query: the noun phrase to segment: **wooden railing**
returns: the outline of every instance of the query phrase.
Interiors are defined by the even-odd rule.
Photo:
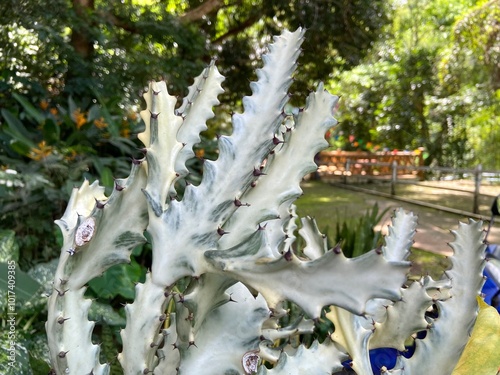
[[[497,184],[500,179],[500,171],[491,170],[485,171],[480,164],[473,169],[443,167],[439,166],[423,166],[415,165],[419,158],[412,159],[415,164],[411,164],[411,155],[407,154],[399,155],[395,153],[385,160],[392,160],[392,162],[376,162],[378,156],[380,160],[389,155],[376,155],[361,153],[338,152],[334,153],[328,152],[320,156],[318,172],[320,178],[341,177],[338,181],[346,186],[351,183],[355,184],[364,181],[372,181],[376,180],[390,182],[390,192],[386,193],[378,191],[373,191],[375,194],[443,210],[463,215],[467,214],[485,221],[483,216],[479,214],[479,195],[489,195],[480,193],[483,177],[489,184],[493,182]],[[472,213],[405,198],[397,197],[396,185],[402,183],[411,184],[423,187],[468,193],[472,194]],[[464,181],[468,179],[471,183],[472,188],[459,188],[452,186],[438,186],[439,181],[450,181],[458,177]],[[429,181],[424,181],[425,173],[444,175],[444,179],[435,177]],[[489,197],[494,197],[498,192],[497,188],[493,187],[496,192]],[[370,189],[356,188],[369,193]],[[380,179],[376,176],[386,177]]]
[[[394,162],[398,165],[397,172],[400,175],[414,175],[417,177],[422,177],[421,171],[415,170],[415,167],[423,166],[423,159],[420,152],[378,152],[374,153],[353,151],[355,152],[343,151],[323,151],[318,156],[319,174],[324,177],[333,176],[357,175],[378,176],[390,176],[393,172],[392,166]]]

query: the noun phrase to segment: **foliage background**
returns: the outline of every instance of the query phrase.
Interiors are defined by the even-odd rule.
[[[135,136],[142,129],[137,114],[142,105],[140,94],[149,79],[166,78],[170,92],[182,97],[193,78],[215,57],[221,71],[227,78],[218,117],[204,137],[209,143],[200,147],[199,156],[215,158],[213,143],[216,134],[231,131],[228,121],[230,112],[240,108],[241,97],[249,92],[248,81],[252,80],[265,44],[283,28],[307,27],[309,31],[304,46],[301,73],[294,86],[298,94],[304,94],[320,79],[336,69],[346,69],[360,63],[388,21],[388,10],[383,1],[362,1],[216,0],[172,0],[168,1],[148,0],[107,1],[91,0],[56,0],[48,7],[38,0],[8,0],[0,11],[0,105],[2,109],[0,119],[0,198],[3,204],[0,210],[0,227],[12,229],[22,253],[19,261],[24,269],[55,257],[58,253],[57,232],[51,222],[61,216],[73,186],[79,186],[83,179],[99,179],[109,190],[113,184],[113,177],[126,177],[130,157],[141,158],[140,145]],[[194,161],[192,178],[195,182],[201,166]]]

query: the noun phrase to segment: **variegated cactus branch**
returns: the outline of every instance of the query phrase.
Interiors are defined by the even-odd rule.
[[[86,284],[113,265],[128,262],[133,248],[144,243],[147,230],[153,246],[153,263],[144,283],[135,286],[135,302],[125,305],[126,325],[120,334],[124,345],[117,357],[125,375],[258,374],[327,374],[342,370],[346,360],[358,374],[372,374],[368,350],[384,346],[404,350],[405,341],[419,331],[428,330],[426,339],[417,341],[414,357],[400,360],[391,374],[450,373],[459,357],[475,319],[476,299],[483,279],[481,223],[462,224],[456,232],[452,270],[445,279],[435,281],[427,276],[407,287],[408,257],[416,227],[416,216],[398,209],[383,247],[349,260],[338,247],[330,249],[313,219],[299,219],[293,202],[302,194],[301,179],[316,168],[313,156],[328,145],[323,134],[337,123],[333,116],[338,100],[319,84],[301,110],[287,105],[304,31],[300,29],[275,37],[251,86],[252,94],[243,99],[243,113],[232,115],[233,134],[219,137],[219,158],[205,163],[200,185],[187,185],[182,198],[177,198],[176,183],[188,175],[187,161],[194,156],[193,149],[219,101],[224,78],[212,62],[194,81],[179,109],[165,82],[151,82],[145,96],[146,108],[141,114],[146,127],[138,138],[144,143],[145,160],[134,161],[129,178],[118,180],[110,197],[103,196],[104,188],[84,182],[81,188],[74,190],[64,216],[57,221],[64,238],[46,325],[52,366],[56,374],[109,374],[110,366],[99,362],[100,347],[91,341],[94,324],[87,319],[92,301],[84,297]],[[299,335],[311,332],[325,309],[336,330],[323,342],[294,346],[289,343]],[[285,326],[280,326],[289,301],[302,311],[298,319]],[[432,321],[424,313],[433,303],[439,307],[439,319]],[[301,249],[296,240],[299,235],[305,240]],[[436,356],[435,347],[447,347]],[[465,307],[466,313],[456,315]]]
[[[454,251],[451,270],[447,271],[446,276],[451,284],[451,298],[443,299],[438,299],[434,301],[438,308],[439,317],[431,322],[426,338],[422,340],[417,340],[415,354],[409,359],[400,357],[395,368],[387,373],[406,375],[435,372],[442,374],[451,374],[460,357],[469,338],[476,319],[478,310],[477,297],[484,282],[482,274],[485,262],[484,252],[485,246],[483,242],[485,234],[482,228],[482,223],[470,220],[468,224],[460,223],[458,229],[453,232],[455,240],[450,244]],[[445,352],[437,349],[437,348],[446,348]],[[431,362],[427,358],[432,358]]]
[[[107,374],[109,370],[108,366],[99,364],[99,346],[92,344],[91,337],[94,323],[88,321],[87,316],[92,301],[83,298],[86,283],[113,265],[129,261],[132,249],[145,242],[144,233],[147,222],[147,208],[142,190],[146,182],[146,171],[140,163],[134,163],[129,178],[116,181],[115,189],[108,199],[103,195],[104,189],[95,183],[90,185],[86,180],[79,189],[74,189],[69,203],[64,215],[57,223],[62,232],[64,241],[59,264],[55,275],[53,292],[48,301],[48,316],[46,325],[52,365],[57,374],[65,374],[69,371],[98,374]]]

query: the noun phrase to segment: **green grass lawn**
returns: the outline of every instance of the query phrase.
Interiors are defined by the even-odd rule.
[[[301,186],[304,193],[296,202],[297,212],[300,217],[309,216],[315,218],[320,229],[327,228],[334,229],[337,222],[341,222],[362,216],[366,211],[373,207],[367,207],[363,198],[350,191],[341,189],[332,189],[332,186],[318,181],[304,182]]]

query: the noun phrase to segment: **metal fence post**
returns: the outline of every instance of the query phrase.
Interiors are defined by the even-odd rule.
[[[347,179],[350,168],[350,159],[347,159],[346,161],[344,173],[344,184],[347,184]]]
[[[391,195],[396,195],[396,191],[397,175],[397,167],[398,165],[396,161],[394,160],[392,163],[392,169],[391,188]]]
[[[479,200],[480,190],[482,175],[482,164],[478,164],[474,171],[474,175],[475,187],[473,201],[473,213],[478,215],[479,211]]]

